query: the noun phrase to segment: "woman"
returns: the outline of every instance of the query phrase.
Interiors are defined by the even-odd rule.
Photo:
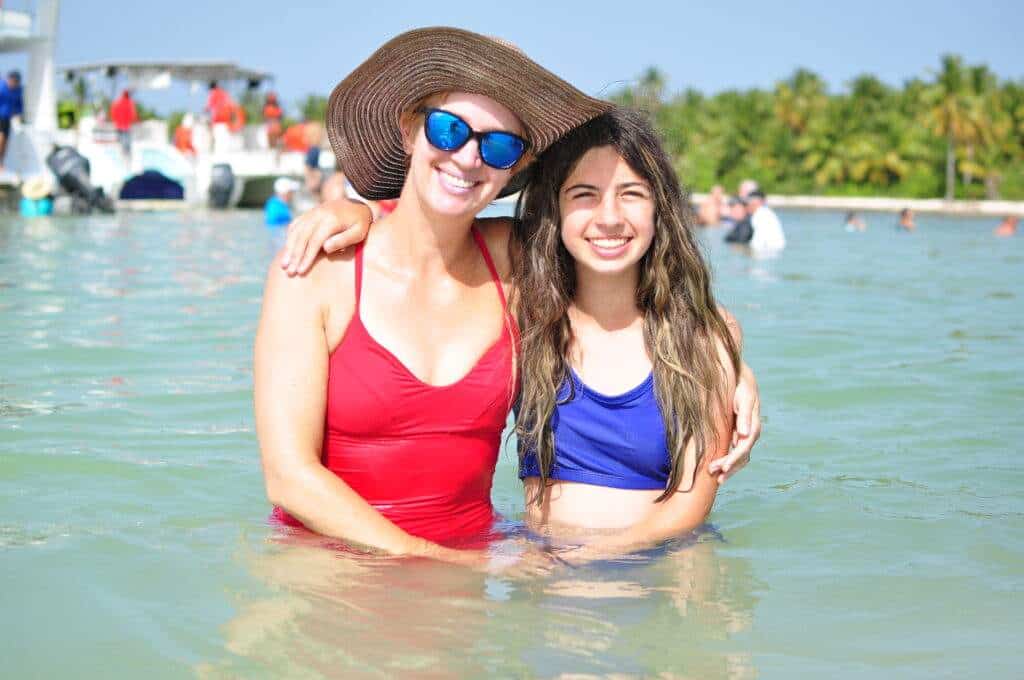
[[[677,177],[649,122],[636,112],[618,108],[579,127],[546,151],[537,162],[519,205],[517,279],[513,304],[523,336],[519,360],[522,387],[516,413],[528,520],[535,529],[572,534],[577,530],[609,529],[587,547],[615,552],[650,546],[698,527],[712,508],[717,488],[709,463],[727,453],[733,421],[729,404],[739,367],[739,350],[712,298],[709,272],[699,251]]]
[[[502,431],[514,394],[512,326],[505,313],[507,225],[484,236],[474,228],[474,216],[508,186],[517,170],[567,131],[606,110],[607,104],[585,96],[508,45],[459,29],[435,28],[408,32],[387,43],[334,89],[327,110],[328,133],[348,178],[360,194],[374,200],[400,198],[395,211],[377,223],[363,246],[345,255],[318,258],[306,277],[292,278],[274,265],[268,275],[255,352],[255,407],[266,488],[278,521],[397,555],[416,555],[479,565],[485,554],[451,547],[483,544],[494,521],[489,492]]]

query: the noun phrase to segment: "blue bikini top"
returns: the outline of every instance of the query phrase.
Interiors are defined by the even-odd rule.
[[[550,479],[583,483],[623,489],[665,489],[671,469],[664,426],[654,390],[653,373],[641,384],[623,394],[612,396],[602,394],[586,386],[570,367],[568,381],[560,388],[552,420],[555,454]],[[519,473],[520,479],[540,476],[536,451],[530,450],[524,454]]]

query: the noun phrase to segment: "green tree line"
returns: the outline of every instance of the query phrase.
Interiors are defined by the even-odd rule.
[[[651,67],[635,82],[612,95],[614,101],[648,110],[660,130],[682,181],[697,192],[719,183],[732,190],[746,177],[757,179],[766,190],[773,193],[871,196],[1024,199],[1024,81],[1001,80],[984,65],[967,66],[958,55],[944,55],[930,79],[912,78],[896,89],[867,73],[853,79],[844,93],[830,93],[824,79],[808,69],[799,69],[771,89],[727,90],[709,97],[692,88],[669,96],[663,72]]]

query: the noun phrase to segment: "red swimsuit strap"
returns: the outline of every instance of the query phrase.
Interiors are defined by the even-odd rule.
[[[485,240],[474,224],[471,230],[473,236],[481,252],[495,284],[501,301],[503,312],[506,308],[507,304],[502,284],[496,268],[494,264]]]
[[[356,245],[355,256],[355,293],[356,297],[355,302],[356,318],[358,318],[358,313],[360,305],[362,280],[363,258],[363,250],[364,242],[361,242]]]

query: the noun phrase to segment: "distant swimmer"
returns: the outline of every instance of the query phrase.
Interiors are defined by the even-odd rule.
[[[708,196],[701,204],[698,213],[698,224],[705,226],[718,225],[722,220],[724,191],[722,185],[714,185],[711,190]]]
[[[865,222],[856,211],[851,211],[847,213],[845,220],[845,229],[849,232],[866,232],[867,226]]]
[[[720,223],[725,227],[731,229],[739,222],[746,218],[746,208],[744,202],[736,196],[730,196],[726,201],[721,214]]]
[[[745,179],[740,182],[737,191],[737,193],[740,199],[746,200],[753,192],[761,190],[759,184],[756,180],[751,179]]]
[[[908,208],[905,208],[900,211],[900,217],[897,226],[897,231],[913,232],[916,228],[914,217],[912,210]]]
[[[264,207],[265,225],[274,227],[286,226],[292,220],[290,202],[300,185],[296,180],[285,177],[280,177],[274,181],[274,194],[266,202]]]
[[[1007,216],[995,229],[993,233],[995,236],[1003,238],[1014,236],[1016,234],[1019,220],[1018,216]]]
[[[728,217],[731,228],[729,232],[724,238],[725,242],[744,245],[749,243],[753,235],[753,228],[751,224],[751,219],[748,213],[746,203],[741,199],[737,197],[731,197],[728,202],[729,208],[729,215]]]

